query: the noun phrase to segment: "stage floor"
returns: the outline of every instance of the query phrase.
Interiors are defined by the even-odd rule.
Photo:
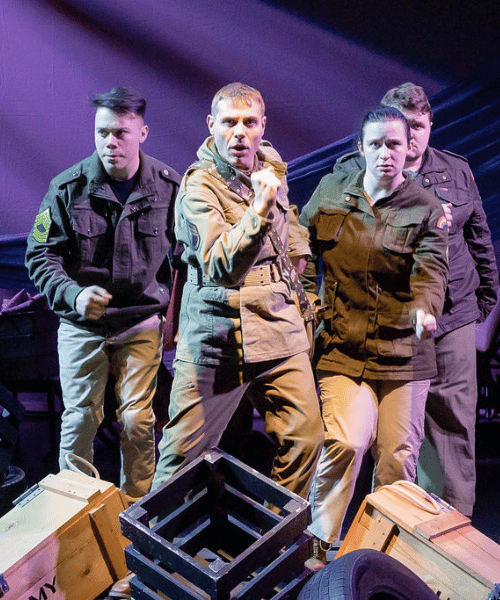
[[[472,520],[473,527],[500,544],[500,443],[500,419],[479,420],[477,427],[476,459],[477,473],[476,503]],[[59,437],[59,415],[52,422],[43,411],[43,399],[32,395],[23,397],[20,393],[20,399],[28,410],[20,426],[19,442],[11,463],[25,471],[27,486],[35,484],[48,474],[58,472],[57,453]],[[94,443],[95,464],[102,478],[118,485],[119,475],[119,431],[116,421],[107,423],[100,431]],[[254,416],[254,439],[249,440],[246,448],[251,448],[251,462],[253,467],[267,474],[272,458],[273,446],[263,433],[262,421]],[[369,492],[371,472],[369,460],[361,474],[359,484],[345,520],[343,536],[351,524],[364,495]],[[156,433],[159,442],[160,433]]]

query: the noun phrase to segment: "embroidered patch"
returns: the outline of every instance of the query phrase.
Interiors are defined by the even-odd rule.
[[[188,222],[188,225],[189,239],[191,247],[195,250],[197,250],[199,246],[200,242],[200,236],[198,230],[198,229],[194,223]]]
[[[447,220],[445,216],[440,216],[437,222],[437,228],[441,230],[445,229],[447,226]]]
[[[52,220],[50,214],[50,208],[48,208],[42,212],[38,214],[35,220],[32,232],[35,240],[40,243],[46,243],[49,235],[49,231]]]

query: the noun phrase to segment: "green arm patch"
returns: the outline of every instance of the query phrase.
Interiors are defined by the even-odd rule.
[[[49,235],[49,229],[52,221],[50,214],[50,208],[48,208],[42,212],[38,214],[35,220],[32,232],[34,238],[37,242],[42,243],[46,243]]]

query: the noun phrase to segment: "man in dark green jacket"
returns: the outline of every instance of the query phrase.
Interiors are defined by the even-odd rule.
[[[173,209],[180,176],[167,165],[142,153],[139,148],[148,136],[148,127],[144,124],[145,100],[127,88],[114,88],[108,93],[94,96],[96,152],[62,173],[51,182],[28,240],[26,264],[35,284],[61,319],[58,337],[60,376],[64,402],[59,460],[61,469],[66,467],[66,455],[71,452],[91,462],[93,438],[103,417],[104,393],[110,371],[116,376],[117,415],[122,428],[121,441],[122,466],[121,487],[130,503],[149,491],[154,471],[154,448],[152,400],[155,392],[157,372],[161,358],[162,318],[169,301],[170,273],[168,254],[173,242]]]

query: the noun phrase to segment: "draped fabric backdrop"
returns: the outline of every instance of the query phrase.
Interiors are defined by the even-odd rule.
[[[446,88],[429,99],[433,110],[433,125],[430,144],[440,149],[445,149],[464,156],[468,159],[481,195],[494,242],[500,242],[500,191],[499,187],[500,173],[500,59],[468,79]],[[308,200],[322,176],[330,172],[339,157],[355,148],[357,134],[353,134],[343,139],[339,140],[290,162],[288,179],[290,187],[290,199],[300,207]]]
[[[491,57],[498,57],[498,6],[481,0],[463,7],[456,1],[413,0],[409,9],[386,0],[315,1],[205,0],[82,0],[0,0],[0,288],[19,288],[28,284],[23,265],[24,243],[50,179],[93,151],[93,111],[88,104],[88,96],[118,86],[132,86],[148,99],[147,119],[151,133],[144,146],[145,152],[163,160],[182,173],[195,158],[195,151],[207,135],[206,118],[214,91],[229,82],[241,80],[261,90],[267,105],[268,125],[265,135],[289,162],[293,201],[303,205],[324,170],[329,170],[336,155],[348,149],[363,113],[375,106],[388,88],[410,80],[423,86],[437,107],[435,145],[469,155],[497,240],[500,227],[494,184],[498,179],[498,79],[480,79],[491,46]]]

